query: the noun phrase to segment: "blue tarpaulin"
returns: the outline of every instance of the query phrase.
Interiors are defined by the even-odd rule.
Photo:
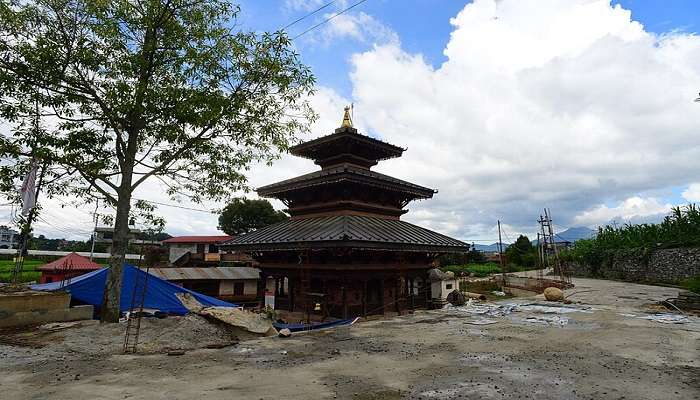
[[[176,315],[185,315],[188,311],[174,294],[178,293],[189,293],[205,306],[238,307],[236,305],[180,287],[174,284],[149,274],[147,282],[147,287],[144,304],[144,308],[157,310]],[[48,291],[64,290],[70,293],[72,298],[86,304],[92,304],[96,310],[101,306],[108,269],[104,268],[72,279],[62,287],[60,282],[32,285],[31,288],[35,290]],[[135,281],[137,274],[146,274],[146,272],[130,265],[124,265],[123,280],[120,302],[120,311],[125,312],[129,310]]]

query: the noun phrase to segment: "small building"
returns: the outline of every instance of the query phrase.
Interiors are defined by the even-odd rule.
[[[6,226],[2,225],[0,228],[0,249],[11,249],[17,247],[19,234],[17,231],[13,230]]]
[[[103,268],[102,266],[92,261],[88,258],[74,252],[36,268],[36,270],[41,271],[40,283],[48,283],[69,280],[78,276]]]
[[[241,267],[225,267],[191,268],[166,267],[168,268],[149,268],[149,273],[187,289],[213,297],[239,304],[257,304],[260,298],[259,281],[260,272],[257,268]]]
[[[162,242],[168,249],[168,265],[181,268],[212,267],[222,266],[223,263],[227,266],[252,267],[254,260],[244,253],[232,252],[225,253],[221,251],[219,245],[224,242],[233,239],[233,236],[223,235],[214,235],[212,236],[185,236],[173,237]]]

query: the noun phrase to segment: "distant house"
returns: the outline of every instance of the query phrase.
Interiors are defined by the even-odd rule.
[[[219,244],[234,238],[227,235],[215,235],[213,236],[183,236],[170,238],[162,242],[168,249],[169,259],[169,265],[182,268],[205,267],[230,266],[250,267],[254,266],[253,261],[246,253],[229,252],[225,253],[220,251]]]
[[[19,234],[17,231],[13,230],[6,226],[0,226],[0,249],[10,249],[15,248],[18,242],[18,238]]]
[[[183,236],[166,239],[162,243],[168,250],[168,267],[149,269],[152,274],[183,287],[197,292],[240,304],[256,304],[262,295],[259,287],[260,271],[252,266],[257,265],[251,257],[245,253],[231,252],[223,253],[218,245],[233,238],[227,235],[214,235],[212,236]]]
[[[224,300],[240,304],[253,304],[257,305],[261,292],[258,284],[260,271],[256,268],[244,267],[228,267],[188,268],[168,267],[166,268],[152,268],[148,271],[154,275],[177,285],[197,292]]]
[[[40,283],[48,283],[71,279],[76,277],[102,268],[102,266],[92,261],[88,258],[73,252],[54,261],[36,268],[36,270],[41,271]]]

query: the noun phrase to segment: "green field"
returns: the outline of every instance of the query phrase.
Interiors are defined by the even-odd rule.
[[[39,260],[25,260],[23,269],[20,277],[20,281],[23,282],[39,281],[41,273],[34,269],[46,263],[45,261]],[[0,282],[8,282],[12,279],[12,274],[15,264],[14,260],[0,260]]]
[[[457,275],[463,272],[467,274],[472,273],[478,277],[484,277],[490,274],[499,273],[501,272],[500,266],[495,263],[472,263],[464,265],[450,265],[440,268],[445,271],[449,271],[453,272]]]

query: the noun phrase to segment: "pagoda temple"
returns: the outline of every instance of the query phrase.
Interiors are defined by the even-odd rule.
[[[268,295],[274,294],[274,308],[344,318],[427,307],[431,298],[428,272],[439,254],[468,252],[469,246],[460,241],[401,220],[401,216],[407,212],[405,208],[411,201],[431,198],[437,191],[370,170],[380,161],[401,156],[404,149],[358,133],[346,108],[342,124],[334,133],[289,148],[291,154],[313,160],[321,170],[259,188],[259,196],[279,199],[287,206],[290,219],[235,238],[221,245],[224,250],[249,252],[260,265],[262,282],[267,282]]]

